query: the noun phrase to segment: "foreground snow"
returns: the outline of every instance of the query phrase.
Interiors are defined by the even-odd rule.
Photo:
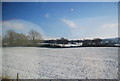
[[[118,71],[118,48],[98,48],[94,48],[90,47],[86,48],[60,48],[55,49],[49,48],[44,48],[26,47],[13,47],[9,48],[3,48],[3,75],[5,76],[7,75],[14,79],[16,78],[16,74],[19,73],[19,78],[22,79],[63,79],[84,79],[86,78],[91,79],[95,79],[99,78],[104,79],[114,79],[118,77],[117,73]]]

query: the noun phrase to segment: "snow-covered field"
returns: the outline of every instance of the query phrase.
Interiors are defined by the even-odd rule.
[[[6,47],[8,48],[3,48],[3,68],[3,73],[4,77],[6,75],[11,77],[12,78],[16,79],[16,74],[19,73],[19,78],[22,79],[86,79],[84,78],[93,79],[98,79],[96,78],[105,79],[114,79],[118,77],[117,73],[118,71],[118,48],[112,47],[114,48],[108,47],[90,47],[84,48],[86,47],[76,48],[46,48],[28,47]]]

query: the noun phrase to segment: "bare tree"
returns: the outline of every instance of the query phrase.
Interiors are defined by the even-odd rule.
[[[29,38],[33,41],[34,44],[35,42],[35,40],[42,40],[42,35],[38,32],[35,30],[30,30],[29,34]]]
[[[3,36],[3,41],[2,39],[3,45],[12,46],[20,46],[24,45],[29,42],[28,37],[24,34],[15,32],[14,30],[9,30],[7,31],[5,36]]]
[[[8,30],[6,36],[5,36],[8,40],[9,45],[12,45],[14,41],[16,32],[12,30]]]
[[[57,39],[57,44],[62,44],[63,48],[65,45],[66,44],[68,44],[68,39],[66,39],[62,37],[61,39]]]

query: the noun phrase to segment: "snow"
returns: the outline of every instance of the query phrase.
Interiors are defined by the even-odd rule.
[[[24,47],[6,47],[8,48],[3,48],[3,75],[6,76],[6,75],[12,77],[10,78],[16,79],[17,72],[18,74],[19,72],[19,78],[22,79],[86,79],[84,78],[93,79],[114,79],[118,77],[117,72],[118,74],[118,49],[120,48],[110,47],[100,47],[94,48],[96,47],[92,47],[68,48],[50,48]]]

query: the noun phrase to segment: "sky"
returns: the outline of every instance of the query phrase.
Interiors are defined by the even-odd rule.
[[[26,34],[32,29],[33,29],[41,33],[44,39],[60,38],[63,37],[69,39],[75,39],[94,38],[106,38],[117,37],[118,35],[118,3],[116,2],[3,2],[2,7],[2,19],[3,35],[7,30],[12,29],[17,32]]]

